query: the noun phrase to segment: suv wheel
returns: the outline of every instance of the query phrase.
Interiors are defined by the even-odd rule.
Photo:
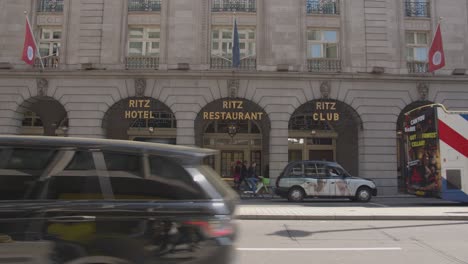
[[[368,202],[370,201],[372,196],[371,191],[368,187],[361,187],[357,190],[355,199],[360,202]]]
[[[294,187],[290,189],[288,193],[288,200],[291,202],[300,202],[304,199],[305,195],[304,191],[302,188],[298,187]]]

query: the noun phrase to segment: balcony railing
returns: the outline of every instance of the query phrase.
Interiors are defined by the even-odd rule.
[[[230,58],[219,57],[217,56],[212,56],[210,62],[211,69],[234,69],[232,66],[232,59]],[[256,70],[256,57],[248,57],[240,60],[240,65],[238,69],[243,70]]]
[[[407,17],[430,17],[430,3],[428,2],[420,2],[406,1],[405,4],[405,12]]]
[[[256,0],[214,0],[212,6],[212,11],[215,12],[256,12]]]
[[[44,68],[58,68],[60,63],[60,57],[58,56],[49,56],[41,58]],[[34,67],[37,68],[42,68],[41,62],[39,58],[35,58]]]
[[[407,62],[407,66],[409,74],[410,73],[427,73],[428,71],[428,63],[426,62]]]
[[[151,57],[135,56],[133,57],[126,57],[125,64],[126,62],[126,69],[158,69],[159,65],[159,57]]]
[[[161,11],[161,0],[128,0],[128,11],[144,11],[148,12],[157,11]]]
[[[308,66],[308,70],[312,72],[340,72],[341,70],[341,60],[339,59],[308,59],[307,62]]]
[[[39,0],[38,11],[39,12],[63,12],[63,0]]]
[[[306,8],[307,8],[307,13],[310,14],[339,14],[339,0],[312,0],[308,0]]]

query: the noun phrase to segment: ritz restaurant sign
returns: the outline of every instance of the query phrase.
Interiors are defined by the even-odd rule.
[[[262,120],[264,112],[249,112],[245,111],[244,106],[244,101],[238,100],[222,100],[222,111],[207,111],[203,112],[203,120],[231,120],[235,121],[240,120]]]

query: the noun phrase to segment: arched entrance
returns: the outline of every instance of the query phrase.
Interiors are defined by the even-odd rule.
[[[210,103],[199,112],[195,121],[196,146],[220,150],[219,154],[206,160],[206,163],[213,167],[222,177],[227,178],[232,177],[232,170],[235,162],[240,161],[257,162],[256,170],[258,175],[268,177],[269,169],[269,144],[270,122],[269,118],[264,110],[254,102],[245,99],[235,98],[222,98]]]
[[[397,159],[398,191],[402,193],[406,193],[406,180],[408,176],[406,168],[406,143],[403,131],[404,125],[404,114],[407,112],[424,105],[433,104],[429,101],[422,100],[413,102],[405,107],[400,113],[397,120],[396,130],[397,136]]]
[[[294,112],[289,121],[288,156],[288,161],[303,160],[319,160],[336,161],[352,174],[357,176],[359,163],[358,140],[359,133],[362,129],[362,121],[356,111],[351,107],[345,103],[336,100],[328,99],[320,99],[310,101],[302,105]]]
[[[67,113],[63,105],[54,98],[45,96],[38,96],[26,100],[19,108],[19,112],[23,114],[23,116],[19,133],[23,135],[35,135],[58,136],[65,136],[68,129],[68,122]]]
[[[168,106],[156,99],[148,97],[131,97],[119,101],[109,108],[104,117],[102,126],[105,132],[106,137],[112,139],[118,139],[144,141],[172,144],[176,144],[176,129],[177,125],[175,116]]]

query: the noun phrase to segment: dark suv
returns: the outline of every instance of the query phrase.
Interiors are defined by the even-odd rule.
[[[211,168],[202,165],[203,158],[216,152],[211,150],[151,143],[112,140],[48,137],[0,136],[0,263],[198,263],[230,263],[235,229],[231,220],[238,197]]]

